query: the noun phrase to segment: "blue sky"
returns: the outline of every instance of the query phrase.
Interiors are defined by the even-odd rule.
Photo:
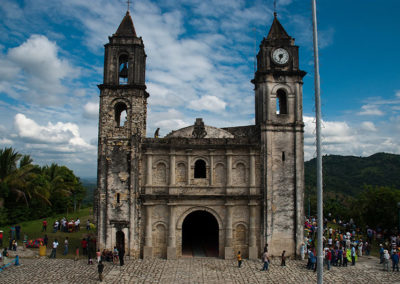
[[[97,155],[98,85],[102,82],[104,45],[116,30],[126,11],[126,0],[106,0],[88,1],[76,0],[60,1],[34,0],[28,1],[2,0],[0,7],[0,147],[12,146],[21,153],[29,154],[41,165],[55,162],[71,167],[78,176],[95,177]],[[152,136],[157,127],[161,127],[161,135],[193,123],[196,117],[203,117],[206,124],[219,127],[254,124],[254,96],[252,84],[255,47],[268,32],[273,16],[273,1],[212,0],[142,0],[133,2],[131,11],[137,34],[143,38],[148,57],[146,79],[149,93],[148,136]],[[381,151],[400,154],[400,79],[398,50],[400,21],[397,14],[400,9],[400,1],[376,1],[372,0],[334,1],[317,1],[320,48],[320,67],[324,125],[323,132],[324,153],[333,154],[367,156]],[[314,105],[311,1],[299,0],[277,0],[278,19],[300,47],[300,66],[308,73],[304,80],[305,157],[309,159],[315,156],[314,137]]]

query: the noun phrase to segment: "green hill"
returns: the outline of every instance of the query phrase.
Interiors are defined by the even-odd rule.
[[[384,153],[379,153],[366,157],[345,156],[333,155],[328,155],[323,157],[323,176],[324,192],[329,195],[346,195],[355,196],[362,191],[365,185],[394,187],[400,189],[400,155]],[[314,192],[316,187],[316,158],[305,162],[305,184],[306,192]]]
[[[82,205],[93,205],[94,192],[97,186],[97,178],[81,178],[81,180],[80,180],[82,184],[86,189],[86,195],[82,203],[84,204]]]

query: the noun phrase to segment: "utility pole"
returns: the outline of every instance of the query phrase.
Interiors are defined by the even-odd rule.
[[[324,260],[323,251],[323,203],[322,168],[321,138],[321,112],[320,89],[319,64],[318,47],[317,25],[316,6],[316,0],[312,0],[312,10],[313,32],[314,58],[314,73],[315,95],[316,123],[316,137],[317,159],[317,210],[318,220],[317,243],[317,284],[323,284],[323,258]]]

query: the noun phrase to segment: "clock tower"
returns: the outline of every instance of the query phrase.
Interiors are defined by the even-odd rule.
[[[304,161],[303,138],[304,126],[302,112],[302,78],[307,74],[299,69],[299,49],[294,42],[294,38],[290,37],[274,14],[274,19],[267,37],[262,40],[257,58],[257,69],[252,82],[255,86],[255,120],[261,134],[260,140],[262,157],[262,180],[264,207],[263,238],[269,245],[269,254],[274,255],[280,255],[283,246],[289,255],[298,254],[300,245],[303,240],[303,221],[304,211],[303,207],[304,191]]]

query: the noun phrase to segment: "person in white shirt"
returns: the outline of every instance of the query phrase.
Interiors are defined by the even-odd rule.
[[[50,255],[50,258],[56,258],[56,251],[58,246],[58,242],[57,239],[55,239],[52,246],[52,251]]]
[[[75,230],[78,231],[80,230],[80,220],[78,217],[77,220],[75,222]]]

